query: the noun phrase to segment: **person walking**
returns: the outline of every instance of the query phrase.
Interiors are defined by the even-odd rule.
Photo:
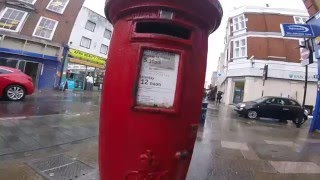
[[[216,104],[219,104],[220,105],[222,97],[222,96],[224,93],[220,91],[218,91],[217,95],[217,99]]]
[[[93,78],[90,72],[86,78],[86,90],[88,91],[92,91],[93,89]]]

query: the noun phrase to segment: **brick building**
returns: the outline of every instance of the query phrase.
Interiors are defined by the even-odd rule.
[[[319,11],[320,7],[320,0],[303,0],[304,3],[310,15],[311,16],[315,14]]]
[[[280,26],[281,23],[304,23],[308,18],[308,13],[302,10],[278,9],[267,7],[242,7],[232,11],[229,16],[225,40],[225,50],[219,60],[217,73],[221,75],[218,80],[220,90],[225,91],[224,99],[225,103],[229,104],[253,100],[263,96],[278,96],[294,98],[302,102],[304,86],[305,69],[300,63],[301,58],[299,44],[301,40],[293,38],[282,37]],[[309,86],[306,104],[313,105],[314,103],[317,79],[313,76],[317,74],[317,63],[310,65],[309,72]],[[262,76],[265,65],[268,65],[268,79],[263,81]]]
[[[63,47],[68,41],[77,16],[85,0],[0,0],[0,65],[18,68],[32,77],[37,88],[42,89],[48,89],[53,88],[59,84]]]

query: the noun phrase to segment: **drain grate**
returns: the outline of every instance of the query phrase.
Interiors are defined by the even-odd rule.
[[[82,177],[86,175],[94,169],[92,167],[87,165],[80,161],[71,158],[71,157],[61,154],[63,155],[58,155],[50,157],[45,159],[41,159],[36,161],[28,162],[29,166],[30,166],[37,172],[49,180],[73,180]]]

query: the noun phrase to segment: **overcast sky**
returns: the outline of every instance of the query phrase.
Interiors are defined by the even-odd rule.
[[[223,52],[224,44],[224,37],[225,33],[226,21],[228,16],[228,12],[234,8],[246,5],[249,6],[264,6],[268,3],[270,7],[279,8],[303,9],[305,9],[305,7],[302,0],[220,0],[221,3],[224,10],[224,15],[222,23],[219,29],[211,35],[210,34],[209,40],[208,59],[207,68],[207,72],[206,81],[210,81],[211,76],[212,72],[216,70],[219,57],[220,53]],[[105,0],[86,0],[84,4],[87,7],[103,15],[104,4]]]

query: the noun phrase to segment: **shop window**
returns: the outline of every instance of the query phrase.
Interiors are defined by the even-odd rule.
[[[85,29],[86,29],[90,31],[94,32],[96,25],[97,24],[91,21],[87,21],[86,26],[85,24]]]
[[[33,34],[33,36],[42,38],[50,40],[52,40],[53,36],[58,24],[58,21],[44,17],[40,17],[40,18]]]
[[[108,52],[108,46],[107,46],[103,44],[102,44],[100,49],[100,53],[105,54],[109,53]]]
[[[111,39],[111,36],[112,32],[110,30],[106,29],[105,28],[104,37],[104,38]]]
[[[305,24],[308,19],[308,17],[306,17],[294,16],[294,22],[297,24]]]
[[[18,0],[29,4],[36,4],[34,3],[38,0]]]
[[[48,10],[61,14],[63,14],[63,13],[69,2],[69,0],[51,0],[47,7]]]
[[[233,18],[233,31],[238,31],[246,28],[245,16],[243,15],[238,16]]]
[[[28,13],[24,11],[16,10],[18,9],[8,8],[8,7],[4,9],[0,16],[0,29],[16,32],[20,31],[22,25],[25,20]]]
[[[87,38],[83,36],[80,43],[80,46],[90,49],[91,43],[91,39]]]
[[[233,58],[237,58],[246,57],[247,55],[247,43],[245,38],[243,39],[241,39],[233,41],[233,47],[234,49],[233,54]]]

